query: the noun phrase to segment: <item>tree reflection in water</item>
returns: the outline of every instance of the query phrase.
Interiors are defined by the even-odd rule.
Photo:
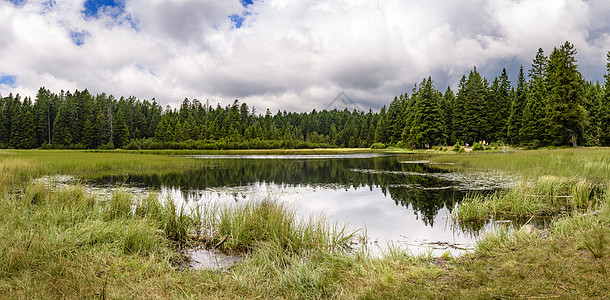
[[[461,199],[469,192],[478,192],[497,189],[502,186],[491,184],[480,186],[469,186],[468,178],[462,178],[446,171],[425,163],[400,163],[395,155],[359,154],[358,155],[264,156],[201,156],[196,158],[206,161],[205,167],[164,173],[112,176],[94,179],[94,183],[135,185],[159,190],[164,187],[179,189],[183,194],[183,198],[193,198],[197,191],[215,190],[259,184],[279,186],[286,189],[293,187],[321,187],[339,190],[380,189],[385,197],[389,196],[397,205],[412,209],[416,218],[420,220],[427,226],[432,226],[439,211],[444,208],[450,212]],[[236,200],[246,197],[232,190]]]

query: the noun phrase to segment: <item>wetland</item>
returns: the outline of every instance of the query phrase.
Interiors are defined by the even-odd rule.
[[[0,298],[138,298],[155,299],[282,298],[291,299],[372,298],[605,298],[610,292],[606,271],[610,268],[610,248],[607,243],[610,232],[610,148],[585,148],[470,154],[400,154],[368,153],[339,150],[316,151],[305,157],[301,151],[276,153],[244,152],[238,153],[180,152],[164,153],[116,151],[26,151],[2,150],[0,157]],[[204,227],[215,232],[209,244],[219,248],[209,253],[191,253],[201,269],[185,268],[184,253],[202,248],[188,236]],[[232,249],[242,254],[234,265],[234,257],[220,256]],[[366,249],[357,247],[364,232]],[[526,222],[530,231],[514,230]],[[416,232],[435,233],[418,237]]]
[[[488,222],[465,223],[458,226],[449,216],[465,195],[489,193],[512,186],[516,178],[506,173],[468,170],[452,171],[421,159],[417,156],[380,153],[355,153],[351,154],[275,155],[192,155],[187,157],[201,162],[200,167],[163,173],[111,175],[85,180],[88,184],[97,187],[109,187],[140,188],[146,191],[157,191],[162,198],[171,198],[180,206],[191,207],[204,206],[210,203],[241,203],[269,199],[290,204],[302,218],[312,215],[326,215],[332,223],[348,224],[359,231],[361,244],[373,253],[382,254],[390,247],[397,247],[415,254],[431,253],[437,256],[449,250],[454,256],[474,249],[477,235],[494,227]]]

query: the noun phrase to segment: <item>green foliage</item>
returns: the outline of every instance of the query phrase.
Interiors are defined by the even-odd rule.
[[[487,107],[487,90],[486,83],[476,69],[475,67],[470,73],[467,80],[464,76],[460,82],[459,89],[454,106],[453,121],[454,139],[468,142],[472,142],[486,139],[486,133],[489,131],[492,124],[489,119],[489,115]]]
[[[472,151],[484,151],[485,149],[482,144],[483,143],[475,143],[472,148]]]
[[[583,129],[585,121],[585,112],[582,106],[583,98],[582,77],[577,68],[575,57],[576,51],[571,43],[567,42],[558,49],[555,49],[549,58],[548,71],[548,83],[550,88],[547,100],[546,119],[549,125],[548,135],[553,145],[566,145],[570,144],[575,147],[583,140]]]
[[[444,127],[440,102],[440,94],[433,88],[431,77],[424,79],[420,85],[417,91],[412,97],[415,101],[414,110],[411,116],[411,122],[408,126],[404,128],[403,139],[408,145],[414,145],[415,148],[429,148],[433,146],[442,144],[443,138]]]
[[[381,143],[375,143],[371,145],[371,149],[384,149],[388,147],[385,144]]]

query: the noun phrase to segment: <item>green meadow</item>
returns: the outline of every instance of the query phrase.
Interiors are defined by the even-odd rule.
[[[500,228],[480,240],[475,252],[456,257],[414,256],[399,249],[391,249],[382,257],[375,257],[361,250],[346,251],[363,233],[360,229],[329,222],[323,215],[299,220],[291,207],[269,200],[239,206],[223,205],[205,205],[192,209],[178,207],[171,201],[151,195],[143,196],[119,190],[106,198],[97,197],[80,184],[57,188],[49,183],[31,181],[45,175],[72,175],[78,179],[107,174],[158,173],[201,166],[202,161],[176,155],[211,154],[207,152],[145,151],[110,151],[104,152],[44,150],[19,151],[0,149],[0,299],[42,298],[157,299],[239,299],[248,298],[310,299],[495,298],[605,298],[610,294],[610,283],[607,279],[610,266],[610,148],[585,148],[523,151],[509,153],[415,154],[449,169],[493,170],[517,174],[522,181],[511,189],[487,195],[472,195],[458,205],[453,216],[455,222],[469,222],[495,218],[549,216],[553,219],[549,228],[517,231]],[[196,246],[216,246],[224,252],[238,252],[244,257],[240,263],[220,271],[194,270],[184,267],[188,264],[181,250]],[[306,153],[327,153],[364,150],[310,150]]]

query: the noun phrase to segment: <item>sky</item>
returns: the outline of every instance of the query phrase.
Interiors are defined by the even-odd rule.
[[[92,94],[103,93],[156,101],[163,106],[178,107],[185,97],[224,106],[238,99],[261,112],[266,109],[304,112],[323,109],[342,92],[364,109],[377,110],[398,95],[412,90],[415,84],[431,75],[437,90],[444,91],[449,86],[456,90],[459,79],[475,67],[491,81],[505,66],[512,82],[516,82],[516,75],[521,64],[527,71],[539,47],[547,54],[568,40],[576,46],[579,69],[587,80],[604,82],[606,55],[610,48],[610,1],[600,0],[311,0],[0,0],[0,95],[17,94],[34,97],[38,89],[43,86],[54,92],[88,89]]]

